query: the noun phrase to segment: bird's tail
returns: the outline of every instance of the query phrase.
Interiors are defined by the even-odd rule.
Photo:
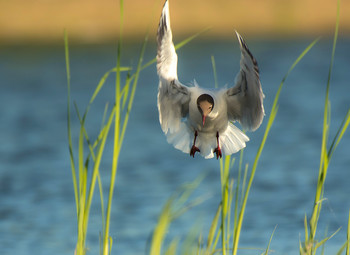
[[[229,123],[227,129],[223,132],[219,134],[219,142],[221,149],[223,155],[230,155],[237,152],[246,146],[246,142],[250,140],[242,131],[231,123]],[[176,149],[180,150],[185,153],[189,153],[191,147],[193,143],[194,136],[194,132],[187,124],[181,121],[179,129],[175,132],[169,132],[166,134],[168,143],[172,144]],[[205,133],[199,132],[196,141],[196,145],[200,150],[200,154],[207,159],[214,157],[214,151],[217,146],[216,134],[211,133]]]
[[[225,155],[230,155],[237,152],[246,147],[246,142],[250,141],[249,140],[248,136],[247,136],[238,128],[230,122],[225,132],[221,133],[219,137],[219,140],[222,152]]]

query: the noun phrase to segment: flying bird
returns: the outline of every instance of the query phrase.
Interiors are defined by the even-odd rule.
[[[159,119],[161,127],[167,138],[168,142],[178,149],[194,157],[197,152],[206,158],[214,158],[214,152],[217,159],[223,155],[230,155],[237,152],[246,146],[246,142],[250,140],[244,133],[232,123],[238,121],[245,130],[254,131],[261,125],[264,115],[263,100],[264,96],[260,82],[258,64],[241,35],[236,31],[241,51],[240,70],[236,77],[234,86],[229,88],[213,89],[200,88],[195,81],[193,86],[186,86],[178,80],[177,71],[177,65],[178,59],[172,39],[172,33],[170,25],[169,4],[166,0],[162,12],[157,33],[157,72],[159,77],[158,100]]]

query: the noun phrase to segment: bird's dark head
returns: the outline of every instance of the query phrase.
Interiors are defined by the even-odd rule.
[[[213,110],[214,106],[214,101],[213,97],[208,94],[203,94],[199,96],[197,100],[197,105],[198,109],[202,116],[203,124],[204,127],[206,116]]]

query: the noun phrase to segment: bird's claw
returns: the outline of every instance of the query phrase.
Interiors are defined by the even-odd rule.
[[[216,153],[217,160],[219,157],[222,158],[222,152],[220,147],[217,147],[214,151],[214,153]]]
[[[194,145],[193,145],[190,151],[190,157],[191,155],[194,159],[194,156],[196,152],[200,152],[199,148]]]

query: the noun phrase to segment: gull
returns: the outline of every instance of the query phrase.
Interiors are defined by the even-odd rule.
[[[170,25],[169,4],[166,0],[162,12],[157,33],[157,72],[159,77],[158,98],[159,119],[162,130],[165,134],[168,142],[178,149],[194,157],[196,152],[200,153],[205,158],[213,158],[215,153],[217,159],[223,155],[230,155],[237,152],[246,146],[246,142],[250,140],[244,133],[232,123],[238,121],[245,130],[254,131],[261,125],[264,115],[263,100],[264,96],[260,82],[258,64],[241,35],[235,31],[241,49],[240,70],[237,75],[233,86],[229,88],[211,89],[201,88],[194,80],[194,86],[187,86],[178,81],[177,70],[178,59],[172,39],[172,33]]]

